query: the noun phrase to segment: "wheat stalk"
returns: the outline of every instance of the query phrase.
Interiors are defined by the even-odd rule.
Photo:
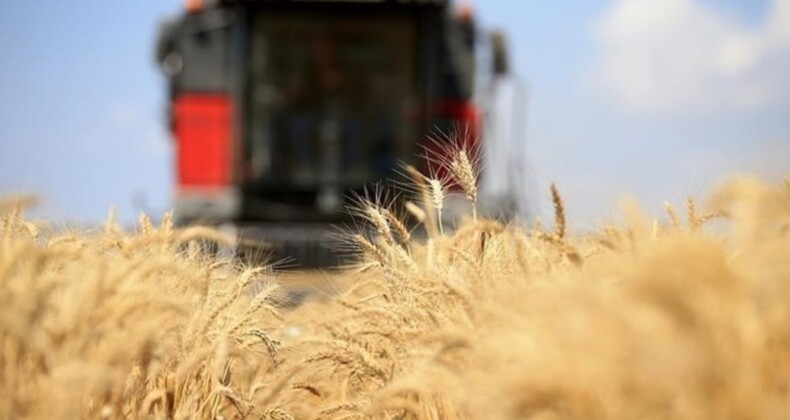
[[[437,222],[439,230],[439,234],[443,236],[442,212],[445,192],[445,188],[440,181],[436,179],[431,178],[427,180],[430,188],[430,194],[431,202],[433,206],[437,213]]]

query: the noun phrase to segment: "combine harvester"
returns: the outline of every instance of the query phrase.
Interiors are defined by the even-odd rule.
[[[161,25],[156,57],[168,79],[170,97],[169,118],[175,142],[175,214],[180,224],[207,223],[231,230],[245,242],[262,242],[275,245],[273,259],[289,257],[301,266],[328,266],[338,263],[338,256],[325,246],[336,231],[334,226],[349,221],[345,209],[349,197],[380,180],[392,178],[401,161],[428,172],[430,164],[420,155],[440,155],[458,140],[484,151],[481,204],[488,204],[487,212],[511,218],[525,213],[523,194],[523,136],[518,127],[524,116],[517,89],[509,81],[504,36],[498,32],[482,33],[476,27],[470,8],[442,0],[313,0],[206,0],[186,2],[184,14]],[[458,128],[468,136],[430,141],[438,133],[451,133]],[[447,218],[459,217],[450,201]]]

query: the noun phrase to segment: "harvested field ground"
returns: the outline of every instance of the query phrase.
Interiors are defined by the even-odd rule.
[[[422,418],[429,419],[787,419],[790,413],[790,185],[768,185],[747,177],[726,182],[712,197],[667,207],[667,214],[655,220],[629,205],[623,208],[624,223],[582,237],[566,231],[562,198],[553,188],[556,218],[552,228],[513,225],[471,217],[452,233],[438,223],[445,188],[433,179],[416,188],[426,199],[410,206],[428,239],[415,241],[386,207],[362,199],[358,212],[379,233],[370,237],[349,233],[348,246],[361,255],[358,264],[339,275],[340,283],[317,284],[315,273],[300,277],[279,275],[264,267],[247,267],[203,253],[201,243],[224,239],[212,230],[198,227],[174,230],[167,218],[158,227],[142,216],[137,233],[123,233],[110,218],[103,230],[65,233],[25,219],[14,200],[3,202],[0,230],[0,414],[1,418],[258,419]],[[318,297],[288,309],[277,278],[291,291],[305,283]],[[477,198],[466,184],[471,208]]]

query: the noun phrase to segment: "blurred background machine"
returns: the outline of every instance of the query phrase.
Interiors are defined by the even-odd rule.
[[[513,110],[521,108],[520,97],[509,76],[504,36],[498,32],[485,33],[476,28],[471,8],[442,0],[359,0],[353,1],[309,0],[187,0],[184,14],[161,25],[156,56],[168,80],[170,99],[168,116],[175,143],[175,173],[174,210],[179,223],[208,223],[231,230],[246,243],[261,241],[274,246],[270,259],[290,258],[299,266],[336,265],[338,256],[324,246],[333,237],[334,227],[350,219],[344,208],[349,197],[380,180],[391,178],[402,161],[428,172],[430,163],[419,157],[426,154],[440,155],[456,140],[483,151],[489,162],[483,162],[481,203],[489,205],[488,212],[511,217],[526,211],[517,189],[524,183],[512,180],[520,172],[524,138],[518,126],[524,119]],[[468,134],[458,139],[434,134],[458,131]]]

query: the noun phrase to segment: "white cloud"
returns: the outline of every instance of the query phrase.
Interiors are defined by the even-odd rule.
[[[765,18],[757,25],[747,25],[722,11],[696,0],[615,0],[594,26],[599,49],[592,79],[601,93],[632,109],[655,112],[758,108],[773,104],[790,102],[790,0],[772,0]]]

